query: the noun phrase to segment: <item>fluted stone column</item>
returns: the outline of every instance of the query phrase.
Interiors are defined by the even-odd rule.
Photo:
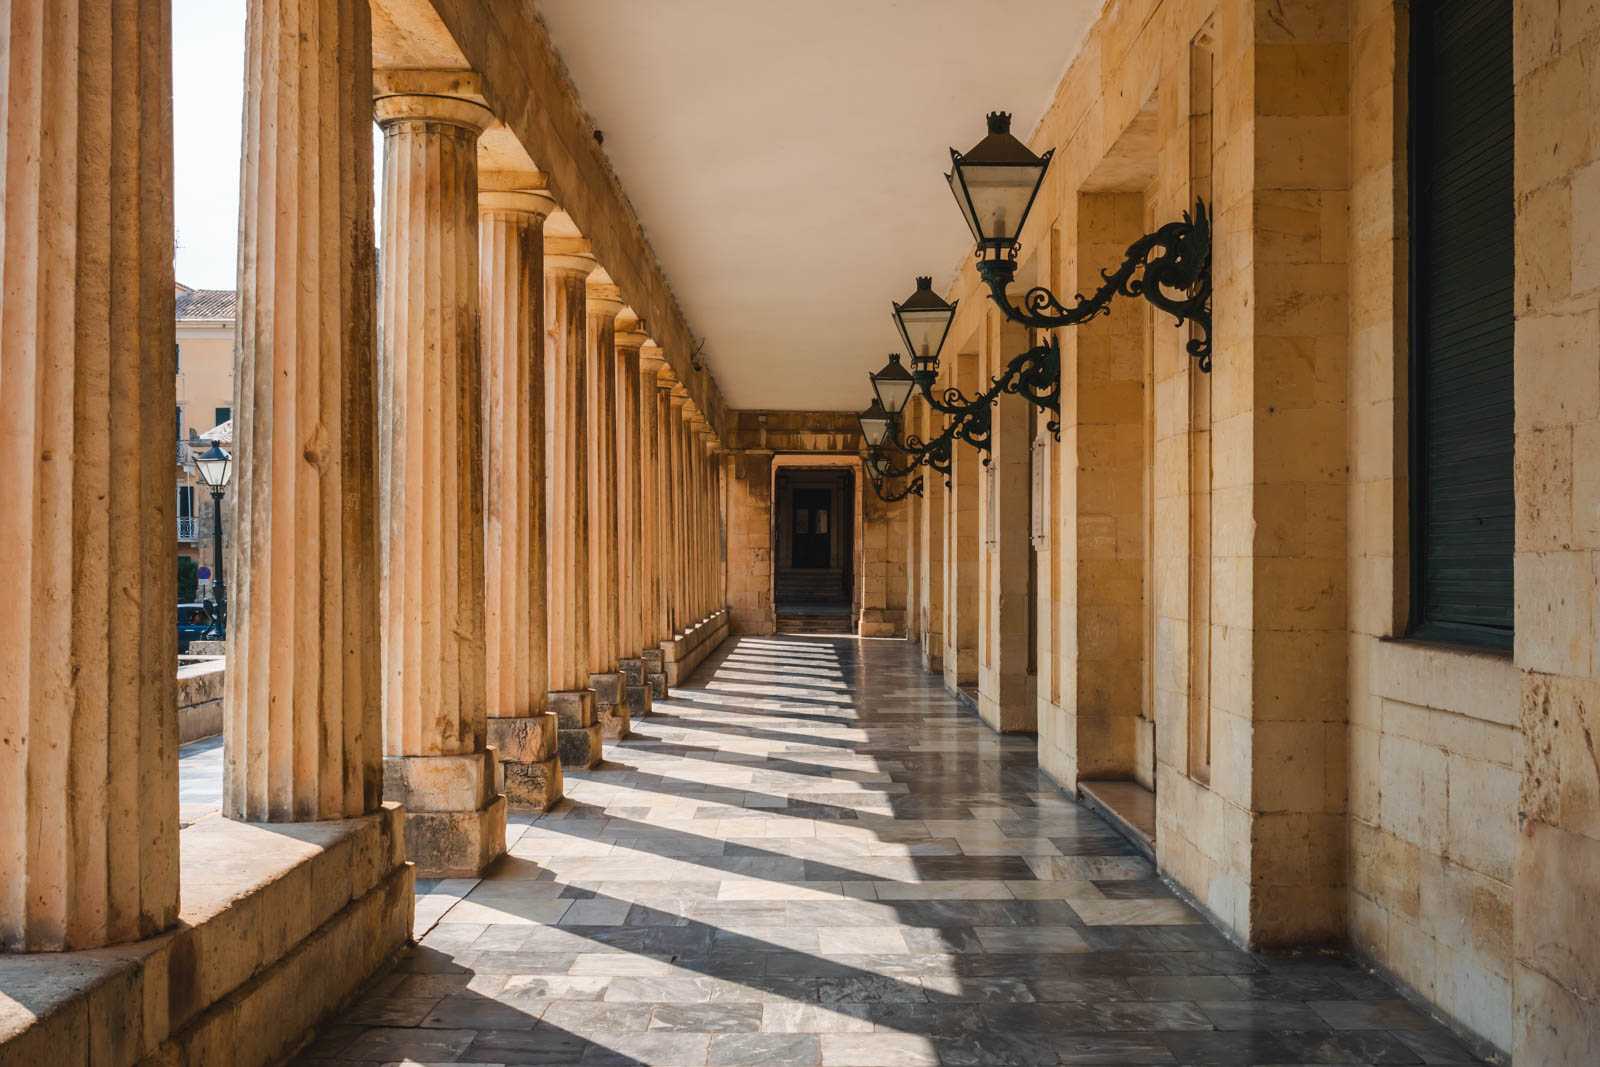
[[[554,203],[542,188],[479,191],[480,300],[482,317],[485,490],[485,574],[487,743],[496,752],[500,787],[512,809],[544,811],[563,796],[561,766],[557,755],[558,719],[549,707],[545,494],[546,478],[543,225]],[[510,175],[498,176],[497,186],[523,184]]]
[[[686,591],[687,558],[692,546],[691,518],[692,513],[686,489],[685,468],[686,458],[684,423],[684,408],[689,396],[681,383],[676,383],[668,394],[667,451],[669,466],[668,495],[672,503],[673,548],[671,562],[670,640],[683,634],[691,623],[685,597]]]
[[[379,674],[377,423],[373,305],[375,274],[372,204],[370,15],[368,5],[350,0],[298,0],[282,5],[251,5],[247,26],[247,84],[244,131],[237,372],[235,378],[233,512],[228,664],[224,702],[223,812],[232,819],[275,822],[353,817],[376,810],[382,802],[382,730]],[[311,115],[328,121],[301,124]]]
[[[704,458],[701,431],[703,418],[691,402],[687,407],[684,429],[685,469],[688,482],[687,493],[690,504],[690,527],[691,545],[686,576],[686,599],[689,609],[688,625],[693,626],[702,621],[707,614],[704,596],[705,523]]]
[[[639,320],[626,310],[617,319],[615,341],[619,390],[617,402],[618,530],[620,646],[619,666],[624,677],[624,694],[630,719],[650,714],[653,696],[646,680],[644,604],[645,564],[642,541],[644,494],[642,472],[641,349],[647,338],[640,328]]]
[[[696,591],[698,603],[697,618],[704,619],[713,613],[711,586],[711,560],[715,550],[712,499],[712,464],[710,450],[712,435],[708,424],[701,413],[697,415],[692,425],[692,441],[696,463],[699,537],[699,551],[697,555]]]
[[[647,340],[640,349],[641,523],[641,541],[643,566],[641,620],[643,630],[641,656],[644,664],[645,680],[654,700],[667,699],[668,692],[660,642],[667,638],[663,621],[664,606],[661,570],[666,557],[661,498],[662,459],[659,444],[659,376],[665,364],[661,348]]]
[[[631,726],[620,662],[620,628],[618,532],[618,478],[617,445],[618,359],[615,347],[615,319],[623,306],[618,288],[600,271],[587,282],[587,374],[590,565],[589,572],[590,617],[590,688],[595,690],[597,715],[606,739],[626,738]]]
[[[593,767],[602,760],[602,734],[596,715],[595,692],[589,686],[590,637],[588,479],[586,278],[597,268],[587,242],[578,237],[545,237],[545,274],[547,497],[549,626],[549,707],[558,717],[558,750],[563,767]]]
[[[455,72],[381,71],[375,82],[377,119],[384,132],[384,164],[379,417],[382,559],[381,590],[385,797],[406,805],[406,850],[422,875],[476,875],[504,851],[506,800],[496,789],[495,753],[486,748],[482,398],[479,308],[476,141],[493,116],[481,103],[448,93],[474,90],[474,76]]]
[[[173,610],[174,327],[171,80],[166,0],[111,5],[80,0],[12,0],[0,6],[0,46],[3,232],[0,254],[0,659],[0,949],[10,951],[81,950],[151,936],[176,923],[178,912],[178,827],[176,649]]]

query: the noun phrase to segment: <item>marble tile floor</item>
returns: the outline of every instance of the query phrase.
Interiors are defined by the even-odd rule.
[[[1193,1064],[1476,1063],[1470,1052],[1383,982],[1342,956],[1267,957],[1242,952],[1171,892],[1134,848],[1036,771],[1032,738],[996,736],[947,694],[903,642],[801,637],[731,639],[593,772],[567,772],[568,799],[549,815],[512,818],[508,853],[484,879],[418,882],[417,944],[299,1056],[306,1067],[385,1063],[739,1065]]]

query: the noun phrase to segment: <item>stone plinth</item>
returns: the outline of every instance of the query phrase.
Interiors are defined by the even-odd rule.
[[[611,740],[626,738],[631,730],[631,718],[627,698],[625,677],[621,671],[608,671],[590,675],[590,687],[594,691],[597,721],[601,724],[604,737]]]
[[[651,692],[653,700],[665,700],[669,696],[661,647],[657,647],[643,649],[642,658],[644,665],[645,683]]]
[[[499,790],[505,794],[511,811],[544,811],[563,797],[561,769],[558,753],[559,720],[555,713],[547,711],[534,716],[516,717],[490,717],[487,721],[487,741],[497,757]]]
[[[173,623],[173,481],[174,355],[171,56],[165,3],[111,5],[80,0],[15,0],[4,5],[0,174],[5,234],[0,253],[0,604],[0,952],[89,948],[150,936],[172,925],[178,916],[176,638]]]
[[[602,746],[602,729],[597,717],[595,693],[590,689],[550,693],[550,707],[558,722],[558,751],[562,766],[592,768],[600,763],[603,757]]]
[[[376,79],[376,114],[384,133],[382,339],[378,372],[382,550],[381,591],[383,643],[384,797],[405,805],[407,852],[420,871],[432,874],[474,875],[504,849],[505,801],[495,791],[494,757],[485,751],[486,717],[482,415],[479,313],[476,141],[492,114],[469,95],[477,89],[474,77],[460,72],[386,71]]]
[[[642,656],[638,658],[628,658],[620,661],[621,673],[624,680],[624,700],[631,720],[650,714],[652,705],[652,692],[646,676],[644,660]]]
[[[496,757],[493,749],[455,756],[394,756],[384,759],[384,789],[386,796],[405,798],[405,830],[406,854],[416,865],[418,874],[425,877],[474,877],[505,850],[506,798],[497,792]]]

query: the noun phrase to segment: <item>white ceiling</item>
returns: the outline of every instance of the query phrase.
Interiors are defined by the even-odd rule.
[[[972,242],[943,179],[952,145],[964,150],[983,137],[986,111],[1011,110],[1019,137],[1032,131],[1103,0],[536,0],[536,5],[658,256],[730,408],[857,410],[871,398],[867,376],[896,344],[889,303],[910,294],[916,274],[932,274],[940,289],[949,283]]]

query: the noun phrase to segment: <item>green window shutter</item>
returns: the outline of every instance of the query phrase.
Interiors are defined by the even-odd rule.
[[[1420,0],[1413,4],[1412,145],[1413,278],[1412,443],[1413,634],[1426,639],[1509,648],[1513,617],[1513,445],[1514,222],[1512,0]]]

